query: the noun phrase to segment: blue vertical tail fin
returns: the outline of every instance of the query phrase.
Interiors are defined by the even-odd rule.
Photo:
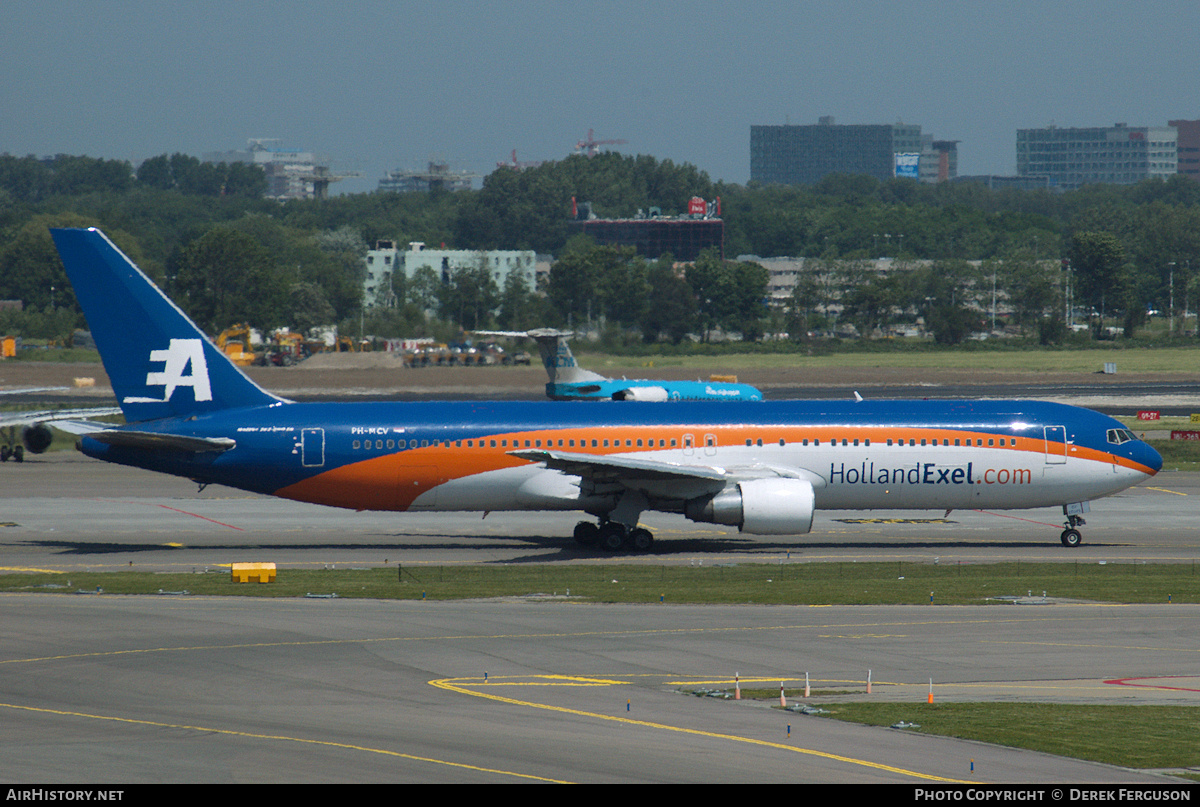
[[[157,286],[97,228],[81,229],[51,229],[51,233],[78,301],[87,319],[117,399],[128,421],[132,422],[205,413],[229,408],[264,405],[282,401],[247,378]]]

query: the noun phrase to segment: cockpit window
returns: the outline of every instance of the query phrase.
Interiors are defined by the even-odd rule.
[[[1107,442],[1119,445],[1129,441],[1136,440],[1136,436],[1128,429],[1109,429],[1107,432]]]

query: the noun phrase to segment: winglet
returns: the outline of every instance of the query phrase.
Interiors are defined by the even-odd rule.
[[[97,228],[51,230],[51,234],[93,334],[115,394],[128,422],[195,414],[237,407],[265,405],[283,401],[249,380],[151,280]]]

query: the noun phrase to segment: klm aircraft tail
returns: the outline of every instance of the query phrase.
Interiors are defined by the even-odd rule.
[[[79,229],[52,229],[51,233],[78,300],[87,319],[120,407],[129,423],[204,413],[230,408],[265,405],[282,401],[247,378],[148,277],[97,228]]]
[[[592,381],[605,381],[610,379],[596,373],[579,367],[567,343],[568,339],[575,334],[571,331],[561,331],[549,328],[524,331],[473,331],[477,334],[482,335],[532,338],[537,342],[543,365],[548,373],[550,384],[568,384]]]

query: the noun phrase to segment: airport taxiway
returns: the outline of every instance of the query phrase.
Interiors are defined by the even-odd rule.
[[[695,687],[729,689],[736,673],[746,687],[786,687],[794,701],[808,671],[815,687],[861,690],[870,669],[876,698],[924,704],[931,677],[937,699],[1200,705],[1198,606],[748,607],[623,606],[530,601],[428,602],[0,594],[0,768],[9,782],[770,782],[1165,783],[1160,775],[891,729],[868,728],[741,703],[680,694]],[[0,567],[6,569],[195,571],[239,560],[272,560],[281,566],[554,562],[591,563],[702,563],[904,559],[914,562],[1033,560],[1195,563],[1200,542],[1193,515],[1200,475],[1163,473],[1144,485],[1093,504],[1081,547],[1067,550],[1058,543],[1061,515],[1051,509],[1001,513],[820,513],[812,534],[784,540],[746,536],[665,516],[647,520],[659,537],[654,555],[615,555],[576,546],[569,536],[576,515],[357,513],[263,497],[105,464],[68,451],[0,465]]]
[[[905,784],[1079,782],[1167,783],[1161,775],[892,729],[870,728],[768,708],[775,702],[737,702],[683,694],[697,688],[732,689],[735,672],[745,688],[787,686],[794,701],[808,671],[815,685],[863,688],[869,669],[881,698],[908,697],[917,723],[931,676],[935,692],[969,689],[973,699],[1006,698],[1200,704],[1200,693],[1172,676],[1196,667],[1198,607],[705,607],[594,605],[508,601],[449,602],[33,595],[0,595],[5,640],[0,646],[0,755],[5,781],[72,782],[889,782]],[[1113,682],[1137,676],[1139,688]]]

